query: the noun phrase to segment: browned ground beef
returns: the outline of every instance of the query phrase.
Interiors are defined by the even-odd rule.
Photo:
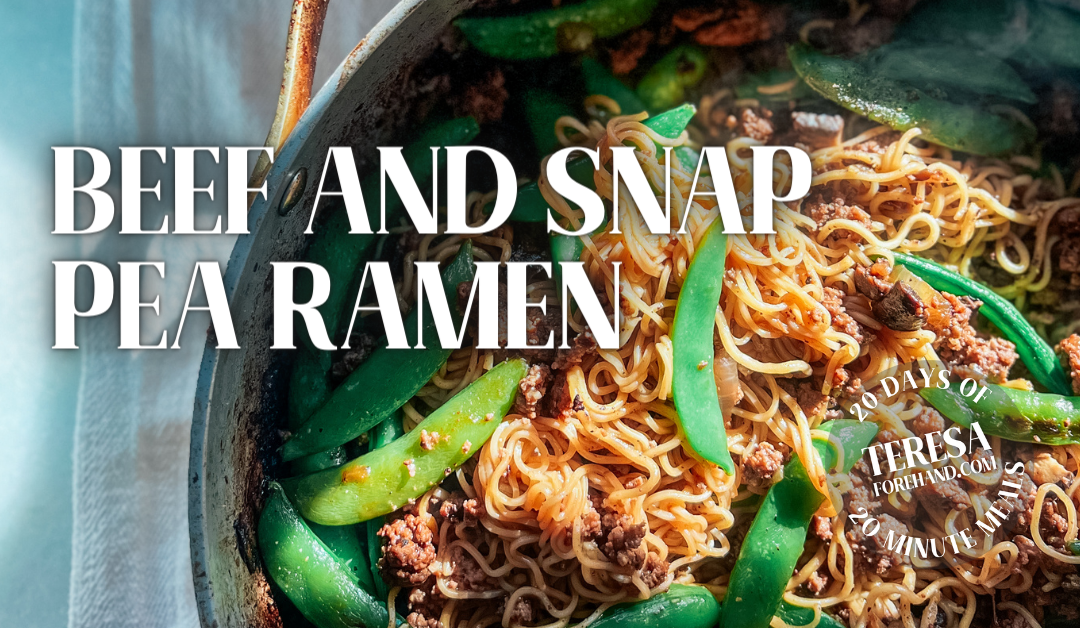
[[[386,540],[383,550],[383,556],[379,563],[380,571],[386,581],[393,586],[414,586],[422,583],[431,576],[430,566],[436,557],[435,541],[431,531],[420,518],[412,514],[406,514],[403,518],[392,520],[384,525],[376,534]]]
[[[647,552],[642,542],[646,532],[645,523],[634,524],[629,515],[618,513],[598,504],[600,499],[593,498],[594,508],[582,516],[582,539],[587,542],[594,541],[604,556],[620,567],[639,571],[643,582],[652,590],[666,579],[670,563],[661,559],[654,552]]]
[[[830,518],[816,515],[811,519],[810,533],[817,538],[823,541],[830,541],[833,537],[832,521]]]
[[[913,494],[923,506],[930,512],[943,513],[953,510],[959,511],[964,510],[972,506],[969,494],[961,485],[959,479],[953,479],[948,481],[928,483],[913,490]]]
[[[738,2],[728,3],[718,6],[700,6],[684,8],[675,13],[672,23],[678,30],[693,33],[695,41],[701,45],[723,47],[735,47],[769,39],[774,33],[783,29],[783,17],[781,12],[768,10],[749,0],[738,0]]]
[[[648,51],[649,47],[656,38],[655,33],[646,29],[636,29],[623,38],[617,47],[611,51],[610,57],[612,73],[616,75],[624,75],[633,71],[637,66],[639,61]],[[621,112],[625,114],[634,112]]]
[[[437,589],[434,578],[431,578],[410,591],[407,600],[409,612],[406,617],[407,623],[414,628],[442,628],[439,618],[446,603],[446,599]]]
[[[829,314],[831,318],[831,326],[841,332],[850,335],[857,342],[862,344],[872,338],[856,320],[847,313],[843,305],[843,300],[846,295],[843,291],[832,287],[825,287],[823,291],[822,306]]]
[[[801,379],[777,379],[777,384],[789,394],[795,398],[798,404],[808,418],[823,415],[830,406],[832,399],[821,392],[821,382],[810,378]]]
[[[742,479],[751,489],[760,489],[770,484],[773,476],[784,465],[784,455],[769,442],[759,442],[753,451],[742,463]]]
[[[982,338],[972,325],[971,320],[981,305],[980,301],[964,296],[959,297],[946,293],[941,293],[952,309],[952,315],[944,319],[944,325],[937,324],[932,317],[928,322],[928,328],[938,336],[933,344],[939,355],[957,376],[979,378],[983,376],[995,382],[1002,382],[1007,379],[1009,370],[1018,357],[1014,344],[1000,338]]]
[[[930,433],[943,431],[946,426],[946,422],[943,416],[936,410],[926,404],[912,422],[912,431],[919,436],[923,436]]]
[[[772,120],[772,112],[768,109],[761,107],[747,107],[741,109],[736,115],[729,115],[725,124],[734,135],[742,137],[748,137],[767,144],[774,134],[774,128]]]
[[[852,513],[860,513],[865,512],[876,518],[880,524],[880,528],[875,534],[868,536],[864,534],[862,526],[857,523],[848,522],[846,535],[854,555],[854,566],[856,570],[885,577],[899,574],[899,568],[911,560],[905,555],[898,554],[886,548],[885,543],[890,529],[894,534],[894,538],[899,535],[907,535],[908,528],[893,516],[884,511],[882,502],[874,499],[871,487],[871,471],[865,459],[861,459],[853,468],[850,475],[853,487],[845,496],[846,505],[845,512]],[[879,434],[878,440],[888,440],[892,437]]]
[[[515,398],[513,412],[520,414],[530,419],[535,419],[538,415],[538,409],[547,392],[551,378],[551,368],[545,364],[539,363],[531,365],[526,375],[519,383],[519,392]]]
[[[812,150],[839,144],[842,138],[844,126],[843,118],[837,115],[811,113],[807,112],[792,112],[792,129],[795,135],[796,142],[805,146]]]
[[[812,190],[802,202],[802,213],[808,216],[816,222],[819,230],[832,220],[841,219],[851,220],[866,226],[870,226],[870,217],[866,210],[854,203],[847,192],[840,192],[829,186],[822,186]],[[848,233],[844,230],[837,230],[832,234],[843,238]]]
[[[659,558],[657,554],[653,552],[649,552],[643,565],[641,575],[643,583],[650,589],[654,589],[666,580],[670,564],[668,562]]]
[[[1076,394],[1080,394],[1080,335],[1072,334],[1060,342],[1057,347],[1057,351],[1065,358],[1070,373],[1073,391]]]
[[[586,363],[589,359],[597,355],[598,345],[590,329],[586,329],[574,337],[570,344],[570,349],[559,349],[555,361],[551,364],[552,369],[561,370]]]
[[[481,124],[497,121],[502,118],[506,102],[510,96],[505,85],[505,78],[501,70],[497,67],[491,69],[485,74],[478,77],[476,81],[469,83],[452,97],[452,102],[456,116],[472,116]]]

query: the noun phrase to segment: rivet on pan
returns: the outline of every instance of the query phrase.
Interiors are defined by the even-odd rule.
[[[306,186],[307,171],[302,166],[295,174],[292,179],[286,192],[282,198],[278,210],[280,215],[285,215],[291,211],[297,204],[302,197]]]

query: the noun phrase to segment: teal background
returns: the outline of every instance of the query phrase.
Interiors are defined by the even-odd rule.
[[[0,148],[0,304],[0,463],[0,626],[50,627],[67,625],[72,523],[72,455],[80,360],[75,352],[51,352],[52,304],[52,261],[74,254],[74,241],[48,235],[52,227],[52,145],[72,144],[74,132],[73,88],[73,44],[74,0],[23,2],[4,0],[0,26]]]

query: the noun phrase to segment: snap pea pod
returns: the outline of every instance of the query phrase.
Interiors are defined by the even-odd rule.
[[[782,601],[775,615],[789,626],[808,626],[813,622],[815,613],[813,609],[809,608],[796,606],[784,601]],[[819,620],[814,628],[847,628],[846,624],[843,624],[827,612],[822,612]]]
[[[300,344],[294,360],[290,377],[288,405],[288,425],[291,430],[299,428],[325,401],[329,397],[332,390],[328,376],[332,366],[332,356],[330,352],[318,350],[306,344]]]
[[[293,475],[302,475],[322,470],[328,468],[339,466],[347,461],[347,456],[344,448],[339,446],[326,451],[306,456],[293,460],[290,464],[290,470]]]
[[[341,564],[347,568],[365,591],[374,591],[374,584],[371,569],[368,562],[368,554],[366,546],[366,539],[362,542],[359,536],[359,526],[326,526],[315,523],[309,523],[309,528],[331,551]]]
[[[686,100],[686,90],[700,83],[705,74],[709,61],[701,48],[691,45],[683,45],[672,50],[659,60],[640,80],[637,87],[637,94],[650,110],[664,109],[678,105]]]
[[[870,52],[863,60],[864,64],[878,74],[919,87],[941,89],[953,96],[972,94],[977,96],[986,95],[1029,103],[1037,102],[1036,96],[1015,70],[999,58],[977,52],[966,46],[944,43],[912,45],[903,41],[882,46]],[[942,63],[942,59],[948,59],[948,63]]]
[[[341,319],[348,311],[351,281],[369,249],[379,236],[375,234],[351,234],[347,213],[339,207],[318,232],[308,250],[306,260],[321,265],[328,272],[331,282],[330,294],[324,304],[318,308],[330,334],[334,336],[341,328]],[[403,149],[402,155],[420,189],[430,184],[435,172],[432,167],[431,147],[467,144],[479,134],[479,125],[473,117],[462,117],[440,124],[423,133],[420,138]],[[376,232],[380,217],[380,173],[374,172],[362,180],[361,189],[367,205],[368,219]],[[386,213],[388,222],[396,217],[402,206],[400,197],[391,185],[386,190]],[[445,166],[446,151],[440,151],[437,160],[439,169]],[[298,277],[298,283],[311,281],[306,274]],[[305,291],[310,294],[310,283]]]
[[[525,113],[538,154],[541,158],[558,150],[561,146],[555,133],[555,123],[562,117],[575,115],[575,111],[569,104],[554,93],[547,90],[531,88],[525,90],[523,97]]]
[[[390,349],[384,346],[374,351],[333,393],[327,401],[282,447],[282,457],[286,461],[339,446],[359,436],[399,408],[418,391],[445,362],[452,351],[438,346],[435,323],[430,311],[426,309],[423,332],[428,349]],[[443,283],[448,303],[455,304],[457,284],[472,280],[474,272],[471,241],[466,239],[455,259],[443,270]],[[405,328],[411,344],[415,341],[417,321],[415,311],[406,319]],[[460,319],[453,304],[450,309],[455,315],[455,323]],[[377,387],[371,382],[381,382]]]
[[[979,311],[1013,343],[1022,361],[1037,381],[1051,391],[1063,395],[1069,395],[1073,393],[1070,381],[1053,349],[1041,338],[1032,326],[1010,302],[996,293],[990,288],[974,280],[964,277],[929,260],[896,252],[895,260],[925,281],[933,288],[956,295],[973,297],[982,301],[983,305]]]
[[[520,222],[546,222],[549,206],[540,193],[537,182],[531,182],[519,188],[516,203],[511,216],[512,220]],[[689,104],[685,104],[647,119],[641,123],[663,137],[674,139],[681,135],[696,112],[695,106]],[[595,170],[592,161],[582,155],[567,160],[567,174],[574,180],[586,186],[593,187]]]
[[[271,483],[269,496],[258,523],[257,534],[259,548],[269,576],[309,621],[319,628],[381,628],[388,625],[389,617],[385,604],[381,604],[360,586],[356,577],[311,530],[293,507],[282,488],[276,483]]]
[[[876,74],[857,61],[825,55],[804,44],[796,44],[788,48],[788,55],[796,71],[809,86],[825,97],[848,109],[900,131],[919,127],[925,139],[956,150],[983,155],[995,155],[1023,149],[1035,140],[1035,130],[1014,118],[996,114],[973,104],[954,103],[936,98],[915,88],[897,82],[886,76]]]
[[[674,148],[673,152],[676,157],[684,169],[694,173],[700,160],[700,152],[689,146],[684,145]]]
[[[453,21],[471,45],[489,56],[508,59],[533,59],[552,57],[560,51],[560,33],[579,24],[598,38],[611,37],[641,25],[649,19],[659,0],[586,0],[579,3],[552,9],[504,17],[464,17]]]
[[[283,481],[282,486],[305,518],[326,525],[349,525],[393,512],[440,482],[480,449],[497,427],[513,402],[518,386],[528,367],[524,360],[514,359],[502,363],[486,373],[429,415],[416,429],[382,448],[359,457],[341,467]],[[429,438],[421,439],[425,431]]]
[[[704,587],[695,585],[671,584],[668,590],[644,600],[617,604],[608,609],[591,624],[591,628],[648,628],[667,627],[690,628],[713,628],[716,624],[721,607],[710,591]]]
[[[824,500],[824,496],[810,479],[800,458],[794,457],[784,468],[784,478],[770,488],[745,537],[733,570],[721,612],[720,625],[724,628],[767,628],[780,607],[784,591],[803,549],[812,516]],[[814,439],[813,445],[825,469],[847,473],[861,455],[861,450],[873,440],[878,429],[876,424],[842,419],[823,423],[819,428],[838,440],[843,449],[837,450],[833,442]]]
[[[713,376],[715,315],[723,286],[727,248],[727,240],[721,220],[715,220],[699,243],[688,269],[678,297],[672,332],[673,361],[672,390],[680,425],[687,438],[688,443],[699,456],[717,465],[729,475],[734,475],[734,465],[727,447],[725,422]]]
[[[620,107],[619,115],[627,115],[641,112],[646,110],[645,104],[636,92],[610,73],[604,65],[590,57],[585,57],[582,62],[582,75],[584,80],[586,92],[590,95],[600,95],[608,97],[615,101]]]
[[[374,234],[350,234],[347,213],[339,206],[315,235],[307,253],[306,260],[318,264],[328,271],[331,288],[327,301],[318,308],[332,338],[341,330],[341,320],[357,269],[361,267],[378,236]],[[331,361],[330,353],[314,349],[305,333],[293,365],[289,390],[289,425],[294,430],[310,417],[330,396],[331,387],[327,377]],[[430,182],[433,175],[430,148],[434,146],[448,146],[466,144],[479,134],[479,125],[473,117],[463,117],[440,123],[421,133],[420,137],[403,149],[403,156],[421,190]],[[368,218],[372,225],[378,225],[380,180],[377,172],[366,177],[362,183],[362,193],[367,200]],[[392,187],[386,191],[387,221],[393,220],[401,209],[401,198]],[[310,277],[302,272],[298,277],[297,293],[305,297],[311,293]],[[439,168],[445,164],[445,151],[440,151]]]
[[[360,524],[364,529],[366,535],[369,564],[374,585],[374,590],[382,600],[387,598],[389,589],[378,569],[378,564],[381,557],[382,539],[376,534],[383,525],[385,520],[382,515]],[[369,440],[372,452],[392,442],[404,434],[401,414],[399,412],[392,415],[369,432]]]
[[[958,391],[956,387],[941,388],[935,387],[921,389],[919,394],[945,417],[965,427],[969,427],[977,421],[985,434],[998,436],[1011,441],[1059,445],[1080,444],[1080,397],[1034,392],[1014,389],[991,384],[984,384],[989,392],[967,396]]]
[[[561,298],[562,292],[562,268],[560,262],[569,261],[567,262],[579,261],[584,249],[584,243],[580,237],[572,236],[568,236],[556,233],[552,233],[549,238],[551,255],[553,263],[553,270],[558,289],[558,293]]]

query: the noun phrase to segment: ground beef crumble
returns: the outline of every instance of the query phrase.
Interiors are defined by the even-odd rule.
[[[911,428],[916,435],[923,436],[931,433],[944,431],[946,425],[946,421],[942,415],[935,409],[927,404],[921,408],[920,412],[912,421]]]
[[[766,144],[773,138],[774,128],[772,120],[772,111],[763,107],[746,107],[741,109],[735,114],[729,115],[726,120],[725,125],[735,136],[748,137]]]
[[[597,355],[598,344],[590,329],[585,329],[571,340],[569,349],[559,349],[555,361],[551,364],[551,369],[564,370],[576,365],[584,364],[591,358]]]
[[[823,291],[822,306],[829,314],[831,318],[831,326],[835,329],[850,336],[861,345],[866,343],[873,338],[852,316],[847,313],[842,301],[846,295],[842,290],[831,287],[825,287]]]
[[[409,612],[406,618],[407,623],[414,628],[442,628],[440,618],[442,610],[446,603],[446,599],[437,588],[433,577],[422,584],[410,590],[407,600]]]
[[[551,378],[551,369],[545,364],[540,363],[531,365],[526,375],[519,383],[519,393],[515,398],[513,412],[530,419],[536,419],[538,415],[538,410],[547,392]]]
[[[753,451],[742,463],[742,480],[752,489],[760,489],[770,484],[773,476],[784,465],[784,454],[768,442],[759,442]]]
[[[849,475],[853,487],[845,496],[845,513],[867,513],[876,518],[881,525],[874,535],[864,535],[862,526],[857,524],[849,525],[846,535],[854,555],[854,567],[860,572],[876,574],[882,577],[896,575],[901,566],[910,562],[910,558],[906,555],[896,553],[885,547],[889,532],[893,532],[894,538],[899,534],[907,535],[909,529],[891,514],[884,512],[882,502],[874,499],[871,488],[871,469],[864,458],[854,465]]]
[[[471,82],[462,89],[451,99],[454,110],[456,116],[473,116],[480,125],[498,120],[502,118],[509,95],[505,85],[505,78],[500,68],[493,68],[475,82]]]
[[[869,214],[861,207],[854,203],[849,193],[838,191],[834,188],[829,186],[822,186],[812,190],[802,202],[802,213],[814,220],[819,231],[831,221],[840,219],[851,220],[868,227],[871,223]],[[830,238],[844,239],[851,233],[843,229],[839,229],[830,234]]]
[[[808,113],[809,112],[792,112],[792,127],[797,143],[803,145],[812,150],[837,145],[841,142],[844,128],[843,118],[837,115]]]
[[[616,512],[599,504],[599,499],[593,497],[594,508],[582,515],[582,539],[587,542],[594,541],[601,552],[611,561],[620,567],[640,572],[643,583],[650,589],[657,587],[666,580],[670,564],[652,552],[647,552],[642,542],[646,532],[645,523],[634,524],[630,516]]]
[[[407,513],[403,518],[388,522],[378,531],[378,535],[386,540],[382,558],[379,562],[380,571],[386,581],[393,586],[413,586],[423,583],[431,576],[430,566],[437,556],[432,530],[417,516]]]
[[[1072,388],[1074,393],[1080,395],[1080,335],[1072,334],[1060,342],[1057,346],[1056,350],[1062,355],[1071,375]]]
[[[810,531],[813,536],[823,541],[830,541],[833,537],[832,521],[830,518],[818,515],[816,515],[811,519]]]
[[[945,513],[951,510],[962,511],[972,506],[969,494],[961,485],[959,479],[950,479],[952,480],[929,483],[914,489],[912,493],[924,507],[931,512]]]
[[[777,31],[783,29],[782,14],[769,11],[749,0],[740,0],[732,5],[687,7],[676,12],[671,23],[681,31],[693,33],[696,42],[704,46],[734,47],[768,39]]]
[[[949,365],[954,374],[962,378],[971,377],[978,379],[984,377],[993,382],[1001,383],[1008,379],[1009,370],[1018,357],[1014,344],[1000,338],[982,338],[970,323],[981,304],[979,300],[964,296],[959,297],[946,293],[940,293],[952,308],[952,315],[938,322],[931,316],[926,327],[935,332],[937,337],[933,344],[940,358]]]
[[[647,53],[650,46],[656,38],[655,33],[646,29],[637,29],[622,39],[618,47],[612,50],[610,55],[611,71],[615,76],[628,74],[636,68],[641,58]],[[624,114],[635,112],[622,112]]]

